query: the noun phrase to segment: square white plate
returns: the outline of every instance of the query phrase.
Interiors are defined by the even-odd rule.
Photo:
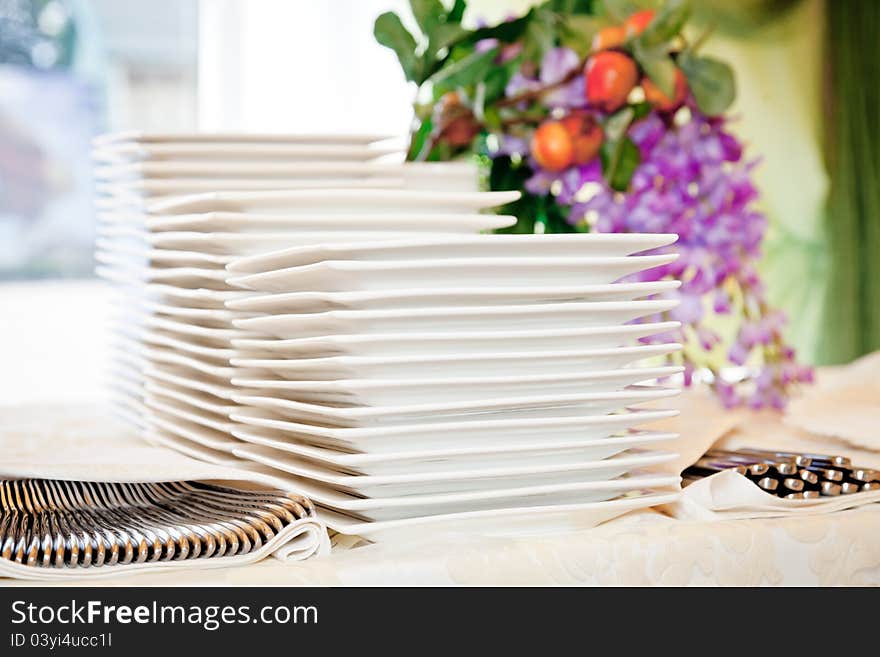
[[[455,512],[379,522],[363,521],[323,508],[320,514],[331,530],[344,534],[362,537],[372,541],[403,541],[428,535],[432,536],[466,534],[499,537],[513,536],[519,538],[529,535],[581,531],[633,510],[672,503],[679,498],[680,492],[656,492],[648,490],[608,501],[511,507],[465,512]]]
[[[590,407],[579,413],[553,415],[552,410],[538,417],[495,419],[490,416],[466,417],[449,421],[416,420],[413,424],[382,425],[359,427],[335,427],[312,422],[305,423],[289,420],[265,410],[240,406],[231,418],[243,425],[256,428],[280,442],[312,445],[349,452],[368,453],[376,457],[408,450],[417,450],[444,453],[451,451],[480,453],[491,450],[530,448],[539,442],[569,442],[603,440],[637,426],[678,415],[677,410],[633,409],[620,413],[597,416]]]
[[[673,262],[677,257],[676,253],[653,256],[643,256],[580,258],[521,257],[428,259],[384,262],[365,262],[337,260],[241,276],[232,275],[227,281],[230,285],[262,292],[325,291],[368,291],[423,287],[428,291],[433,288],[455,286],[469,287],[506,286],[525,287],[522,282],[527,281],[532,286],[570,285],[575,281],[585,284],[600,284],[611,283],[628,275]]]
[[[392,139],[395,135],[360,133],[303,133],[299,134],[271,133],[234,133],[206,132],[150,133],[133,130],[127,130],[102,134],[93,139],[94,146],[99,148],[106,145],[131,142],[136,143],[166,143],[233,144],[350,144],[359,144],[363,145]]]
[[[241,387],[244,395],[252,388],[283,391],[285,397],[309,402],[326,404],[341,403],[375,406],[463,402],[478,398],[511,396],[522,397],[543,394],[575,394],[582,391],[612,391],[621,390],[632,384],[647,382],[681,373],[684,368],[677,366],[653,368],[624,368],[616,370],[559,375],[550,374],[491,377],[457,378],[444,379],[425,375],[411,379],[369,380],[303,381],[251,378],[241,374],[232,376],[232,385]]]
[[[321,162],[364,163],[386,156],[400,153],[400,149],[395,145],[365,144],[208,144],[203,143],[151,144],[136,144],[128,143],[99,146],[92,151],[92,159],[106,166],[97,167],[99,176],[104,177],[124,173],[147,177],[170,178],[191,176],[218,177],[240,173],[240,177],[263,175],[281,177],[308,174],[309,165]]]
[[[286,399],[279,395],[265,396],[244,393],[238,388],[233,389],[232,398],[236,403],[279,413],[283,416],[304,423],[313,423],[341,427],[355,427],[384,426],[422,422],[446,422],[458,420],[497,420],[542,417],[601,415],[640,403],[672,397],[679,393],[679,389],[656,386],[634,386],[626,390],[609,392],[591,392],[562,395],[540,395],[532,396],[476,399],[458,402],[368,407],[344,405],[323,405]]]
[[[271,448],[246,444],[233,450],[236,455],[319,483],[339,491],[374,498],[455,493],[470,491],[486,491],[533,486],[609,481],[629,472],[671,461],[678,456],[670,452],[648,452],[631,455],[625,454],[607,459],[548,465],[531,464],[468,470],[461,469],[436,472],[380,475],[365,475],[345,474],[307,462],[303,459]]]
[[[288,313],[320,312],[330,310],[356,310],[422,308],[446,306],[474,306],[481,307],[522,303],[557,303],[567,301],[628,301],[671,291],[680,287],[680,281],[663,281],[619,284],[515,288],[511,287],[472,288],[468,287],[447,287],[431,289],[430,293],[423,289],[413,288],[375,292],[302,292],[257,294],[239,291],[237,298],[228,302],[231,309],[277,314]]]
[[[623,367],[644,359],[658,358],[681,349],[680,343],[561,351],[496,353],[490,352],[466,355],[388,357],[384,358],[338,356],[311,358],[262,358],[251,352],[236,350],[230,357],[232,364],[239,367],[273,372],[284,378],[310,380],[410,378],[426,371],[440,377],[465,376],[478,371],[485,376],[508,376],[543,373],[548,374],[561,374],[593,371]]]
[[[409,237],[406,233],[433,233],[442,234],[470,233],[508,227],[517,222],[515,217],[503,215],[457,213],[443,214],[424,211],[405,214],[341,214],[330,218],[317,215],[254,214],[229,212],[209,212],[197,214],[167,215],[147,215],[142,218],[146,227],[153,231],[190,231],[243,233],[260,232],[318,232],[335,236],[333,241],[348,241],[347,233],[373,231],[400,232],[398,239]]]
[[[534,257],[552,257],[581,258],[589,256],[604,257],[622,257],[672,244],[678,237],[673,234],[588,234],[528,235],[505,234],[437,237],[402,239],[386,242],[337,243],[295,247],[237,260],[229,265],[229,271],[244,273],[258,273],[313,264],[328,260],[341,260],[362,262],[435,260],[447,258]]]
[[[379,333],[483,331],[502,327],[513,330],[527,330],[579,328],[623,324],[648,315],[659,315],[677,306],[677,300],[649,300],[624,302],[580,302],[479,307],[472,306],[427,308],[420,309],[330,311],[319,313],[287,314],[236,318],[236,328],[269,334],[283,339],[338,334],[372,334]]]
[[[641,338],[675,330],[680,326],[678,322],[651,323],[575,329],[513,331],[500,330],[477,332],[460,332],[455,334],[427,332],[421,333],[395,333],[364,335],[339,335],[292,339],[233,337],[232,345],[237,349],[302,358],[343,355],[383,357],[400,356],[433,356],[470,354],[490,352],[505,353],[524,351],[551,351],[613,347],[635,346]]]
[[[459,469],[463,470],[485,467],[564,464],[570,462],[605,459],[632,448],[642,448],[676,439],[677,434],[637,432],[627,435],[588,440],[564,441],[560,442],[547,440],[537,432],[531,444],[521,445],[513,448],[503,445],[492,448],[450,447],[435,450],[417,449],[387,453],[347,453],[283,439],[277,432],[251,427],[236,426],[231,431],[236,437],[246,442],[271,448],[298,456],[306,461],[341,471],[367,475],[381,475],[407,473],[426,473],[440,470]]]
[[[452,212],[469,213],[504,205],[520,198],[520,192],[475,192],[461,193],[402,190],[362,190],[339,189],[335,190],[309,190],[266,192],[222,192],[202,194],[159,201],[150,204],[148,208],[151,214],[188,214],[215,211],[276,214],[280,213],[310,216],[320,215],[394,213],[410,214],[416,212],[448,213]]]
[[[375,498],[354,496],[304,478],[295,478],[298,490],[319,505],[348,515],[351,522],[355,517],[377,521],[390,520],[518,506],[538,506],[548,504],[578,504],[607,500],[638,491],[647,491],[679,486],[680,478],[676,476],[649,474],[637,474],[610,481],[593,481],[522,487],[511,487],[494,490],[472,491],[452,493]]]

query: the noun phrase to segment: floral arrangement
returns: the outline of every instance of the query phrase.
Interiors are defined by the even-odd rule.
[[[664,317],[682,322],[676,335],[656,336],[655,340],[683,342],[683,351],[670,357],[686,366],[685,382],[706,381],[726,405],[782,408],[795,385],[812,381],[812,370],[796,363],[794,351],[783,341],[784,316],[768,305],[757,269],[767,219],[754,207],[758,193],[749,176],[757,161],[744,159],[742,145],[727,128],[726,112],[735,98],[734,74],[726,63],[699,53],[709,31],[690,41],[684,33],[691,12],[686,0],[668,0],[663,4],[617,0],[551,0],[496,25],[463,26],[466,1],[410,0],[418,32],[409,32],[395,13],[384,13],[375,21],[376,40],[395,51],[407,79],[418,86],[408,159],[444,160],[471,153],[485,165],[489,189],[523,191],[522,199],[502,210],[519,218],[512,232],[673,232],[679,234],[677,262],[642,273],[639,280],[679,279],[682,287],[672,293],[681,303]]]

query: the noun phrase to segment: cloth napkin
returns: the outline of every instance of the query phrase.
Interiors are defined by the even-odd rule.
[[[96,422],[63,426],[63,416],[50,427],[37,427],[32,419],[41,417],[32,409],[0,409],[6,416],[0,435],[0,479],[36,478],[101,482],[143,482],[198,481],[249,489],[277,489],[296,492],[288,481],[274,477],[259,468],[227,468],[192,459],[173,450],[145,445],[125,427],[112,418],[97,413]],[[259,549],[247,554],[227,557],[82,568],[34,568],[0,559],[0,577],[35,579],[90,578],[113,575],[126,571],[188,568],[223,568],[255,562],[270,556],[287,561],[299,560],[329,552],[329,539],[323,522],[313,516],[294,521]],[[81,409],[77,414],[72,408],[70,417],[82,417]]]
[[[680,438],[662,446],[681,455],[669,467],[678,474],[713,447],[730,450],[748,447],[778,451],[820,453],[847,456],[859,467],[880,468],[880,384],[880,351],[842,367],[820,369],[816,384],[805,389],[784,414],[773,411],[754,411],[742,409],[724,409],[707,391],[698,389],[687,391],[671,404],[681,411],[681,415],[650,425],[650,429],[680,433]],[[685,487],[678,501],[662,509],[677,518],[696,520],[737,519],[827,513],[880,501],[880,491],[812,500],[786,500],[765,492],[740,474],[730,471],[719,473]]]

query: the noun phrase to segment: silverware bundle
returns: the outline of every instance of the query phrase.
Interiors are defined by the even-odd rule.
[[[127,483],[103,483],[38,479],[0,480],[0,558],[29,566],[50,568],[98,566],[243,555],[257,550],[296,520],[314,515],[314,508],[306,498],[277,491],[242,490],[197,482]]]
[[[735,451],[711,450],[692,466],[683,472],[684,482],[688,483],[727,469],[732,469],[745,476],[766,492],[788,499],[811,499],[880,490],[880,471],[854,466],[847,457],[801,453],[781,452],[745,448]]]

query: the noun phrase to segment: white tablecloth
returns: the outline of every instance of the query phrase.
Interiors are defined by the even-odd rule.
[[[724,585],[880,585],[880,503],[837,513],[796,518],[700,522],[675,520],[653,510],[632,513],[588,531],[507,539],[480,537],[462,537],[433,541],[429,537],[404,544],[386,544],[355,547],[337,546],[330,556],[289,565],[271,560],[245,567],[209,571],[193,570],[102,578],[99,583],[111,585],[306,585],[463,584],[612,584],[635,585],[666,584]],[[0,455],[7,441],[46,439],[74,442],[101,437],[111,444],[135,439],[99,407],[84,405],[65,406],[31,405],[0,409]],[[726,440],[753,444],[804,445],[805,449],[829,448],[839,452],[841,445],[802,435],[775,416],[745,414],[737,419],[739,426]],[[869,466],[876,464],[877,455],[855,450],[849,452]],[[704,421],[717,420],[719,409],[709,404]],[[702,420],[692,408],[689,421],[699,424]],[[21,582],[3,581],[2,585],[21,585]]]

